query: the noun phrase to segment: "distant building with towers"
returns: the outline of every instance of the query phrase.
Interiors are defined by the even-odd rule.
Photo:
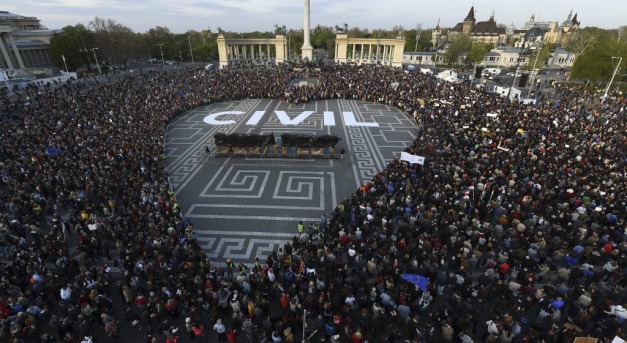
[[[566,20],[559,24],[556,22],[552,22],[549,27],[548,31],[545,33],[543,41],[546,43],[555,43],[562,44],[565,40],[569,39],[572,34],[578,30],[580,26],[577,13],[573,14],[571,10]]]
[[[509,26],[498,24],[493,13],[487,21],[477,21],[475,17],[475,11],[473,5],[465,18],[450,29],[442,28],[439,21],[437,25],[432,31],[432,38],[431,42],[434,48],[438,49],[442,47],[446,41],[450,41],[453,36],[459,34],[467,34],[473,42],[481,42],[493,44],[495,46],[503,44],[508,45],[514,45],[514,43],[523,39],[531,37],[535,41],[539,41],[545,44],[549,43],[562,44],[579,28],[580,24],[577,13],[570,12],[566,20],[561,23],[554,21],[536,21],[535,13],[519,30],[512,24]]]
[[[473,6],[463,21],[456,24],[450,31],[450,35],[459,34],[465,34],[469,35],[473,42],[481,42],[495,44],[507,42],[507,36],[506,27],[497,25],[493,12],[489,19],[490,20],[477,22],[475,18],[475,11]]]

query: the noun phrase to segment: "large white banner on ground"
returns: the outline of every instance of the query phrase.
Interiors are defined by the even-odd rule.
[[[410,163],[417,163],[421,165],[424,165],[425,157],[416,155],[413,155],[406,152],[401,152],[401,156],[400,159],[404,161],[406,161]]]

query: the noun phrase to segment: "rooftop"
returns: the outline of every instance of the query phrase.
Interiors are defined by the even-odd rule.
[[[9,11],[0,11],[0,20],[7,19],[36,19],[36,17],[27,17],[20,15],[8,12]]]

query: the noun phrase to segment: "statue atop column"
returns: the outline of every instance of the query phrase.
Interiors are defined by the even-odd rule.
[[[275,31],[274,29],[275,35],[286,35],[287,33],[287,29],[285,25],[281,26],[280,26],[277,24],[274,25]]]
[[[341,27],[338,25],[335,26],[336,33],[344,34],[348,33],[348,25],[347,23],[343,23],[343,26]]]

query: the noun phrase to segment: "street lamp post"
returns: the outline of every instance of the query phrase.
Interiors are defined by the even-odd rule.
[[[620,59],[619,60],[615,68],[614,69],[612,76],[605,90],[603,97],[603,101],[605,101],[608,95],[609,90],[614,79],[620,67],[620,65],[622,61],[622,57],[612,57],[612,60],[616,59]]]
[[[531,84],[527,94],[527,97],[529,97],[532,89],[533,88],[535,73],[536,75],[535,69],[536,71],[536,65],[538,60],[539,54],[540,56],[541,51],[537,51],[536,56],[531,73],[530,74]]]
[[[419,39],[421,34],[422,25],[421,24],[417,24],[416,27],[416,28],[415,47],[414,52],[417,52],[417,48]]]
[[[162,43],[158,43],[160,44],[156,44],[159,46],[162,59],[163,66],[165,69],[165,62],[163,53],[162,49],[162,45],[165,45]]]
[[[508,91],[507,96],[509,99],[511,92],[511,91],[514,86],[520,65],[520,64],[522,57],[521,58],[524,49],[527,42],[525,41],[523,41],[521,45],[521,47],[517,61],[516,67],[513,78],[512,83]]]
[[[192,49],[190,37],[188,35],[188,40],[190,51],[192,62],[192,64],[194,64],[194,60],[193,51]]]
[[[99,63],[97,59],[97,54],[96,56],[95,50],[98,50],[98,48],[93,48],[91,49],[94,56],[95,61],[99,72],[99,75],[102,75],[101,69],[99,65]]]

